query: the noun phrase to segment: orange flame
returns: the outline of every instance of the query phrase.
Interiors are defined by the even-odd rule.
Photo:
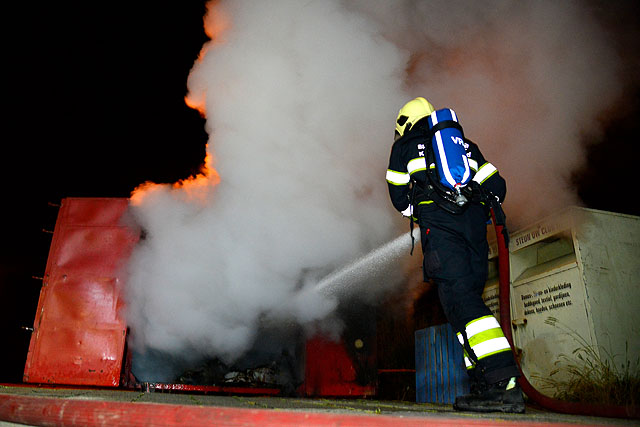
[[[219,0],[210,2],[207,6],[207,12],[204,21],[204,26],[205,32],[210,39],[202,48],[196,61],[201,63],[209,48],[216,45],[224,42],[223,34],[227,32],[231,26],[231,20],[229,16],[223,9]],[[196,94],[191,92],[187,94],[184,99],[187,106],[200,112],[202,117],[206,117],[206,90]]]
[[[206,104],[205,99],[206,97],[204,93],[196,99],[193,94],[189,93],[188,95],[184,97],[185,104],[190,108],[196,110],[200,113],[201,117],[206,117]]]
[[[220,5],[220,0],[216,0],[209,3],[207,7],[207,12],[204,19],[205,32],[210,39],[214,42],[222,42],[221,35],[227,31],[231,26],[231,20],[229,16]]]
[[[132,205],[140,205],[146,197],[155,192],[170,188],[172,195],[191,201],[206,203],[214,186],[220,182],[220,176],[213,166],[214,161],[212,156],[209,152],[207,143],[207,154],[202,168],[198,174],[174,183],[170,187],[165,184],[158,184],[150,182],[145,182],[134,189],[130,198]],[[211,40],[204,45],[199,54],[197,61],[201,62],[210,47],[224,42],[222,36],[231,26],[231,20],[229,16],[223,9],[219,0],[208,2],[206,15],[204,19],[205,32]],[[189,92],[184,98],[185,104],[189,107],[199,111],[202,117],[206,117],[206,91],[196,94]]]
[[[145,182],[134,189],[130,199],[133,206],[142,205],[144,199],[156,191],[161,191],[169,188],[174,196],[182,198],[189,202],[206,203],[215,186],[220,182],[220,177],[217,171],[213,167],[213,158],[211,154],[207,153],[204,164],[200,172],[196,175],[179,181],[169,186],[165,184],[158,184],[151,182]]]
[[[214,189],[212,188],[220,182],[220,177],[218,173],[213,167],[213,158],[207,149],[207,154],[205,158],[205,162],[200,172],[196,175],[179,181],[173,184],[172,188],[176,190],[181,189],[186,194],[186,198],[190,201],[199,201],[204,203],[208,198],[209,193]]]

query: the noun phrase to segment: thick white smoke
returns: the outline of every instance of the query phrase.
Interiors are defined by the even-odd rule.
[[[147,185],[133,195],[134,216],[147,235],[132,257],[129,284],[129,321],[133,331],[133,348],[151,348],[165,352],[205,354],[231,361],[252,345],[259,324],[266,316],[307,325],[327,317],[335,307],[335,302],[307,289],[327,273],[393,237],[398,231],[389,208],[384,177],[397,106],[407,97],[400,88],[407,55],[377,34],[376,26],[357,14],[346,12],[337,1],[290,1],[268,2],[239,1],[215,3],[205,21],[212,38],[193,69],[188,82],[190,102],[200,103],[206,112],[211,160],[221,179],[211,177],[179,186]],[[228,19],[228,29],[215,34]]]
[[[139,353],[151,348],[171,355],[215,356],[231,362],[254,344],[259,324],[266,319],[311,326],[328,317],[337,302],[310,290],[324,275],[395,237],[407,227],[390,205],[384,180],[396,113],[403,103],[416,96],[426,96],[435,106],[456,108],[467,133],[508,180],[507,215],[523,223],[539,214],[575,201],[562,180],[580,161],[579,132],[590,127],[594,116],[616,98],[616,64],[598,27],[577,2],[372,1],[286,0],[263,2],[233,0],[211,2],[205,24],[212,41],[205,45],[190,75],[188,101],[206,114],[209,135],[207,169],[200,178],[172,185],[144,184],[132,194],[132,213],[146,234],[131,258],[127,286],[128,320],[133,332],[131,344]],[[371,295],[392,285],[388,276],[372,284]]]
[[[461,119],[467,137],[477,142],[486,158],[497,166],[507,181],[507,199],[505,205],[511,228],[527,225],[542,216],[579,201],[568,180],[572,171],[584,162],[580,139],[599,130],[596,118],[620,99],[622,87],[621,62],[606,31],[600,26],[592,3],[581,1],[519,1],[487,0],[470,2],[463,0],[396,1],[362,0],[348,3],[350,8],[372,18],[386,37],[412,54],[407,71],[406,86],[412,94],[424,94],[437,108],[447,106],[454,108]]]

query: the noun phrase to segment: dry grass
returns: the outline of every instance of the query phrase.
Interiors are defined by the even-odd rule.
[[[614,362],[622,355],[613,355],[601,346],[597,348],[591,345],[575,331],[567,327],[553,317],[549,317],[545,323],[561,329],[576,339],[580,345],[571,356],[561,355],[559,360],[555,363],[558,368],[551,372],[548,378],[537,377],[545,386],[555,390],[554,397],[564,400],[577,402],[632,406],[640,405],[640,357],[633,364],[628,358],[628,348],[624,358],[624,362],[618,365]],[[558,380],[552,377],[562,370],[569,380]]]

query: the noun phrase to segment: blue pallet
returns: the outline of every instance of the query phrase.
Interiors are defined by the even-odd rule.
[[[451,404],[455,401],[455,397],[469,392],[469,382],[463,359],[463,351],[454,331],[450,324],[443,324],[415,331],[416,394],[416,403],[442,403]]]

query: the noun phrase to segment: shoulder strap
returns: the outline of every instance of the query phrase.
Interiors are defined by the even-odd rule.
[[[461,132],[464,139],[464,133],[462,128],[460,124],[457,122],[453,120],[446,120],[439,122],[429,130],[432,136],[433,135],[437,132],[445,128],[455,128]]]
[[[435,130],[427,128],[426,126],[423,132],[425,139],[425,153],[426,171],[427,179],[431,181],[437,180],[437,178],[433,176],[434,172],[431,168],[431,165],[435,163],[435,155],[433,151],[432,139],[435,134]]]

